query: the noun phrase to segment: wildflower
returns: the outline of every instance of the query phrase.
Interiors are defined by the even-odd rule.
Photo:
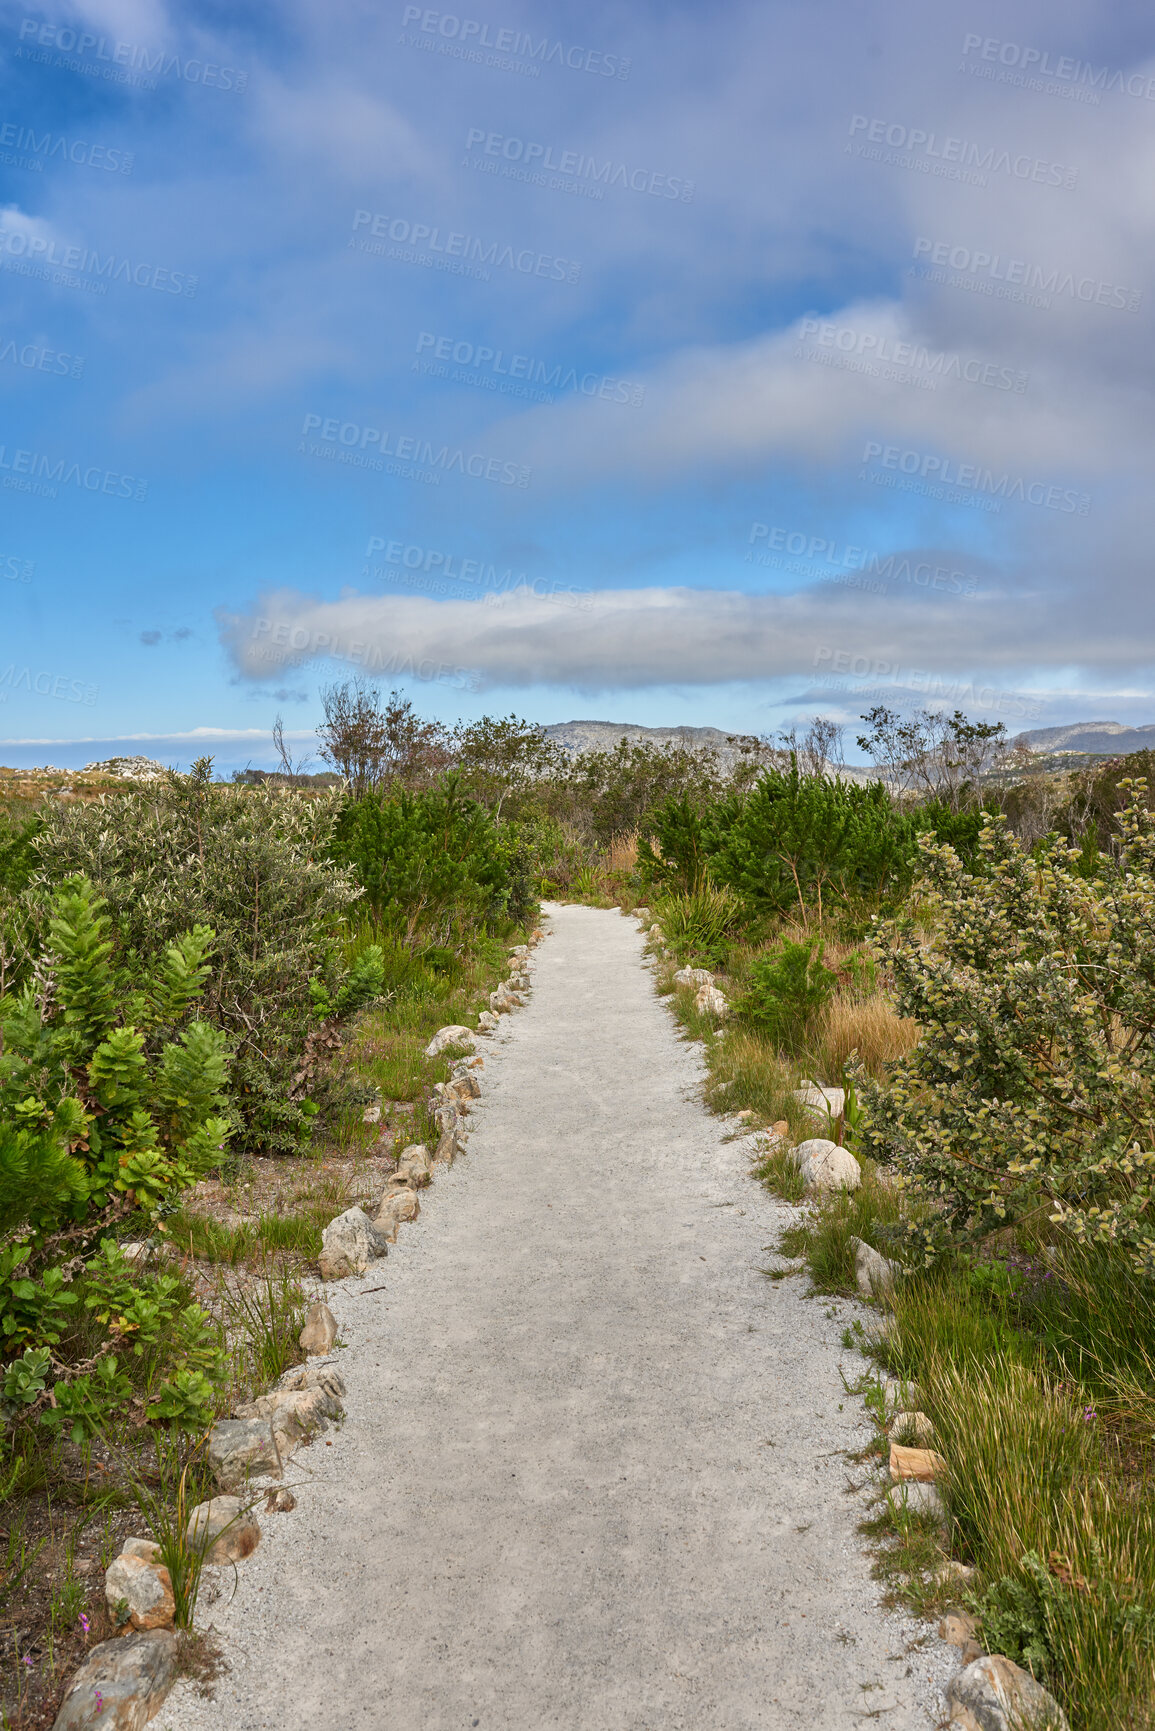
[[[1084,1410],[1084,1421],[1089,1423],[1097,1417],[1096,1409],[1092,1406],[1087,1406]]]
[[[90,1620],[86,1614],[80,1612],[78,1620],[83,1633],[87,1635],[90,1628]]]

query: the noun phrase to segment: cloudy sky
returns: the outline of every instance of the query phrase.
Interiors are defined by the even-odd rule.
[[[1151,558],[1155,293],[1155,13],[1128,0],[1107,8],[1087,0],[825,0],[614,6],[467,0],[461,13],[370,0],[63,0],[50,11],[0,5],[0,762],[75,764],[126,749],[181,763],[208,749],[222,768],[267,761],[274,715],[307,750],[321,685],[360,670],[446,720],[491,713],[720,725],[768,734],[819,711],[852,725],[869,703],[949,705],[1017,731],[1080,718],[1154,722]]]

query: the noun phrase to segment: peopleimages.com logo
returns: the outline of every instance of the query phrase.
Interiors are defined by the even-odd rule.
[[[1000,474],[976,464],[958,464],[946,457],[867,441],[863,454],[863,463],[877,462],[881,468],[934,486],[984,497],[992,501],[1014,500],[1070,514],[1087,515],[1092,496],[1073,489],[1013,475],[1005,471]],[[867,470],[863,478],[874,480]]]
[[[751,525],[745,561],[832,581],[814,561],[821,560],[823,565],[850,574],[864,574],[869,582],[849,585],[885,594],[887,582],[904,582],[929,591],[972,596],[979,587],[978,576],[927,561],[911,560],[906,554],[886,554],[797,530],[755,522]],[[778,555],[805,562],[796,566],[785,563]]]
[[[416,435],[394,435],[387,429],[307,413],[301,431],[302,439],[313,432],[330,446],[335,459],[340,451],[355,467],[382,470],[386,457],[403,464],[412,464],[430,471],[453,472],[506,486],[528,488],[531,472],[528,467],[475,452],[436,443]],[[301,454],[318,454],[302,445]]]
[[[0,364],[6,363],[32,371],[40,372],[55,376],[79,379],[84,375],[85,358],[58,351],[38,343],[21,343],[13,339],[0,337]]]
[[[946,680],[925,670],[903,670],[900,664],[824,645],[816,648],[813,663],[814,668],[830,667],[831,672],[816,675],[812,683],[827,689],[848,690],[859,700],[878,698],[888,702],[901,689],[934,701],[946,701],[1026,719],[1038,717],[1042,712],[1041,703],[1022,694],[976,684],[973,680]],[[850,681],[873,678],[885,682],[876,687],[852,686]]]
[[[110,253],[102,255],[97,250],[77,245],[64,245],[28,230],[0,226],[0,267],[11,272],[104,295],[110,281],[120,281],[127,285],[190,298],[195,297],[198,281],[196,276]]]
[[[957,353],[927,349],[926,345],[807,317],[799,324],[799,338],[813,338],[819,347],[807,349],[799,345],[793,356],[836,367],[853,360],[855,371],[901,383],[914,383],[925,389],[936,389],[938,380],[948,378],[1021,394],[1026,390],[1029,379],[1027,372],[974,357],[962,357]]]
[[[692,202],[696,188],[693,181],[607,158],[603,161],[574,150],[556,150],[553,145],[509,136],[475,127],[468,130],[466,145],[466,159],[480,161],[487,157],[522,167],[533,179],[551,173],[593,186],[618,186],[655,197]],[[479,148],[478,158],[473,158],[472,153]]]
[[[489,267],[507,269],[516,273],[575,284],[581,276],[582,264],[563,258],[497,242],[487,242],[458,231],[442,231],[439,225],[420,223],[358,209],[354,214],[349,246],[376,255],[490,281]],[[372,239],[357,234],[366,227]]]
[[[495,64],[494,56],[509,56],[512,62],[530,63],[523,68],[537,77],[542,65],[556,65],[580,72],[623,80],[628,78],[632,61],[619,55],[581,47],[544,36],[536,40],[526,31],[505,27],[493,27],[489,23],[412,5],[404,8],[402,27],[416,25],[421,32],[437,40],[421,45],[463,58]],[[514,65],[508,69],[522,70],[522,66]]]
[[[55,460],[42,453],[0,445],[0,470],[3,474],[2,487],[51,499],[57,497],[57,485],[70,485],[89,492],[141,502],[147,497],[148,481],[95,466],[86,466],[61,458]]]
[[[38,132],[35,127],[15,122],[1,122],[0,127],[0,151],[25,153],[19,157],[2,153],[0,160],[11,166],[42,169],[45,163],[56,159],[76,165],[129,175],[133,172],[134,154],[119,148],[95,144],[46,131]]]
[[[881,146],[904,154],[898,161],[901,166],[924,166],[931,172],[934,164],[952,165],[981,175],[1000,174],[1036,184],[1074,189],[1077,183],[1079,171],[1062,164],[991,146],[981,146],[962,138],[940,135],[926,129],[853,114],[850,120],[849,135],[855,139],[861,134],[860,142]]]
[[[588,397],[638,407],[644,402],[645,386],[608,376],[547,363],[512,351],[423,331],[418,334],[416,354],[431,358],[413,362],[412,371],[551,404],[555,393],[577,392]]]
[[[963,53],[965,62],[975,55],[979,58],[970,64],[976,67],[983,62],[1015,70],[1040,84],[1043,79],[1050,78],[1092,91],[1114,91],[1142,100],[1155,100],[1155,76],[1139,73],[1128,73],[1104,65],[1096,68],[1091,63],[1067,56],[1052,57],[1050,51],[971,33],[964,35]]]
[[[450,594],[453,585],[468,585],[481,590],[483,600],[495,600],[499,594],[526,595],[588,610],[593,608],[591,592],[579,590],[555,580],[531,579],[526,572],[515,572],[510,566],[503,570],[482,560],[462,557],[458,553],[372,536],[365,551],[367,560],[384,553],[385,565],[362,567],[361,575],[379,580],[401,580],[432,593]]]
[[[1087,304],[1138,312],[1143,291],[1089,277],[1078,277],[1068,270],[1042,266],[994,252],[919,236],[914,243],[913,258],[921,263],[911,268],[928,280],[947,282],[955,280],[987,295],[1049,306],[1053,297],[1064,296]]]
[[[55,65],[110,81],[147,89],[156,89],[154,74],[225,91],[241,92],[246,88],[248,72],[155,47],[149,48],[62,25],[26,18],[21,23],[15,58],[29,59],[39,64]],[[59,50],[55,61],[48,52],[33,52],[28,43],[40,50]],[[95,59],[96,67],[84,63]]]
[[[14,662],[0,667],[0,702],[7,702],[9,692],[25,691],[37,695],[84,704],[90,706],[96,703],[100,687],[80,680],[42,670],[34,672],[30,666],[18,667]]]

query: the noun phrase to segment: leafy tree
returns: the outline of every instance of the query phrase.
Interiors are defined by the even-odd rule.
[[[951,716],[923,709],[906,718],[883,705],[874,706],[862,719],[869,726],[856,742],[883,772],[893,791],[943,803],[954,812],[981,802],[980,783],[1005,769],[1010,752],[1004,723],[971,722],[957,709]]]
[[[669,800],[681,796],[697,804],[707,804],[721,792],[725,781],[716,753],[621,740],[614,750],[584,752],[569,761],[567,770],[554,777],[548,793],[553,814],[564,818],[589,842],[604,848],[617,839],[646,829],[651,814]]]
[[[796,905],[805,921],[812,907],[821,915],[824,904],[853,901],[878,901],[905,886],[914,849],[915,821],[897,812],[881,783],[863,785],[801,774],[795,761],[788,772],[769,770],[745,796],[732,796],[713,810],[705,827],[710,872],[717,882],[730,886],[758,911],[781,913]]]
[[[322,757],[342,774],[355,800],[399,780],[405,786],[423,785],[449,766],[452,760],[449,737],[439,723],[420,719],[410,702],[394,690],[383,708],[378,693],[362,676],[321,689],[324,720],[318,732]]]
[[[817,936],[805,942],[783,941],[774,951],[751,964],[745,989],[735,1005],[737,1013],[769,1034],[786,1051],[797,1055],[804,1047],[822,1010],[827,1006],[837,984],[837,975],[823,964],[824,942]]]
[[[520,814],[526,808],[526,796],[534,793],[545,779],[563,773],[568,762],[566,752],[549,740],[542,726],[524,721],[512,714],[506,718],[486,717],[458,728],[454,737],[455,755],[463,786],[499,819],[507,802]]]

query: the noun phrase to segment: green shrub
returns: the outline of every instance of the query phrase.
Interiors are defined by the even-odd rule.
[[[837,975],[823,964],[824,942],[817,936],[806,942],[783,941],[773,952],[750,963],[745,989],[735,1002],[735,1012],[774,1039],[784,1051],[796,1056],[805,1048],[837,985]]]
[[[689,893],[666,895],[655,901],[653,911],[661,926],[666,942],[681,961],[700,961],[713,968],[724,962],[729,950],[729,937],[742,911],[737,898],[728,891],[704,884]]]
[[[878,1150],[926,1188],[940,1206],[938,1236],[980,1240],[1019,1222],[1049,1220],[1081,1240],[1125,1246],[1141,1270],[1155,1275],[1152,1178],[1155,1168],[1155,985],[1150,939],[1155,919],[1155,823],[1138,802],[1121,817],[1121,847],[1093,882],[1078,875],[1079,854],[1052,839],[1030,854],[1009,835],[1003,819],[987,819],[982,876],[968,874],[952,849],[923,843],[925,887],[937,924],[930,940],[896,922],[883,929],[878,944],[893,975],[899,1013],[915,1018],[922,1030],[919,1044],[899,1063],[888,1088],[861,1077],[869,1137]]]
[[[216,1163],[230,1130],[224,1114],[228,1046],[222,1032],[188,1017],[204,988],[213,933],[201,926],[169,946],[154,972],[124,978],[114,964],[110,921],[88,881],[77,878],[59,887],[52,901],[43,989],[31,987],[0,1001],[0,1125],[0,1221],[7,1232],[24,1223],[39,1229],[68,1216],[78,1219],[89,1205],[101,1206],[114,1194],[128,1195],[147,1212]],[[136,1025],[117,1024],[120,1005],[130,1008]]]
[[[298,796],[266,788],[232,787],[211,783],[209,760],[199,762],[192,775],[53,812],[36,844],[42,883],[82,872],[105,901],[123,977],[150,969],[180,935],[201,924],[216,934],[202,999],[202,1018],[224,1032],[233,1046],[232,1099],[239,1148],[262,1152],[293,1151],[308,1138],[312,1114],[291,1094],[301,1051],[314,1020],[310,981],[320,974],[333,992],[334,942],[345,912],[359,895],[354,880],[326,857],[340,795]]]
[[[689,796],[669,797],[652,811],[646,823],[651,839],[638,851],[644,882],[690,890],[708,878],[734,891],[753,913],[769,915],[861,904],[874,904],[900,895],[909,885],[916,852],[919,818],[897,810],[881,782],[862,785],[800,772],[794,760],[789,771],[769,769],[747,790],[731,791],[707,801]]]
[[[363,888],[374,917],[384,929],[412,944],[420,932],[427,941],[442,945],[507,912],[511,887],[511,865],[517,850],[517,835],[500,831],[487,809],[463,792],[456,776],[446,776],[437,787],[412,793],[401,787],[347,802],[336,821],[332,845],[333,859],[350,868]],[[523,871],[522,899],[528,890],[530,871]]]

